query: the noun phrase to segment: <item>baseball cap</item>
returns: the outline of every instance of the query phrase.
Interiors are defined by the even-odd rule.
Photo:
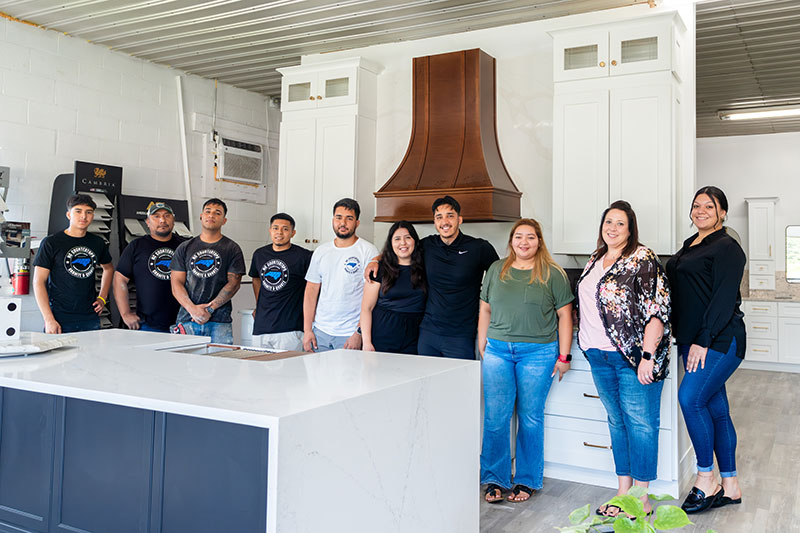
[[[147,209],[147,216],[151,216],[156,212],[161,209],[163,209],[170,213],[174,215],[173,209],[167,204],[163,202],[150,202]]]

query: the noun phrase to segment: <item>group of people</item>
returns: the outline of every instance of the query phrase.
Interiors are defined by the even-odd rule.
[[[357,235],[361,207],[354,199],[344,198],[333,205],[333,240],[311,251],[292,243],[296,222],[288,213],[277,213],[269,220],[270,243],[254,251],[250,267],[255,299],[253,338],[262,347],[287,350],[322,351],[340,348],[467,359],[482,358],[484,413],[481,477],[487,502],[508,501],[527,501],[543,484],[544,406],[555,375],[560,381],[570,368],[574,322],[578,325],[577,343],[589,363],[596,388],[606,410],[620,495],[634,485],[646,487],[656,478],[661,391],[668,372],[671,336],[675,336],[686,373],[679,388],[679,400],[697,457],[698,478],[682,506],[689,513],[741,502],[735,460],[736,434],[731,418],[724,384],[744,358],[745,335],[739,287],[745,263],[744,253],[722,226],[729,206],[722,190],[705,186],[695,194],[689,216],[697,231],[663,267],[655,253],[640,242],[635,212],[625,200],[612,203],[602,214],[597,243],[573,293],[566,274],[548,252],[539,222],[524,217],[516,222],[509,233],[507,256],[501,259],[488,241],[462,233],[461,205],[449,195],[435,200],[431,209],[436,234],[420,239],[413,225],[403,220],[392,224],[382,250]],[[99,329],[98,315],[106,305],[112,281],[118,309],[127,328],[211,336],[213,342],[232,343],[231,299],[238,290],[246,267],[240,247],[220,232],[226,221],[227,205],[214,197],[203,204],[200,235],[186,241],[173,233],[174,211],[164,202],[151,203],[146,214],[150,233],[125,247],[115,273],[105,241],[87,232],[96,207],[90,196],[77,194],[67,201],[68,229],[45,238],[35,259],[34,289],[47,334]],[[515,407],[518,418],[515,469],[512,477],[510,425]],[[137,305],[135,314],[128,305],[128,282],[136,283]],[[597,509],[598,514],[616,517],[622,510],[606,504]],[[722,480],[719,485],[712,472],[716,455]],[[95,284],[95,268],[103,268],[98,295]],[[652,509],[646,495],[642,497],[645,512]]]
[[[725,384],[744,358],[745,333],[739,288],[746,260],[744,252],[723,226],[729,205],[722,190],[709,185],[696,192],[689,214],[696,231],[662,267],[656,254],[639,241],[636,215],[628,202],[614,201],[601,215],[597,244],[572,294],[564,272],[549,255],[537,221],[520,219],[510,231],[507,257],[491,265],[482,286],[477,345],[482,355],[485,411],[480,481],[486,484],[485,499],[491,503],[504,500],[504,492],[510,489],[509,502],[525,501],[543,484],[544,405],[554,377],[569,371],[573,321],[577,321],[577,341],[590,366],[593,380],[606,412],[620,496],[634,485],[646,487],[657,477],[661,392],[669,367],[671,336],[675,337],[685,373],[679,387],[678,398],[697,459],[697,480],[681,506],[688,514],[742,502],[736,464],[736,434],[730,414]],[[510,451],[510,422],[515,406],[519,420],[513,478]],[[601,505],[595,512],[613,518],[623,512],[615,505]],[[645,513],[653,509],[646,494],[641,497]],[[715,455],[722,483],[713,476]]]

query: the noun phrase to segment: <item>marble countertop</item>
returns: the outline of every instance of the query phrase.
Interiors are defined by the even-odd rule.
[[[208,342],[208,338],[122,330],[75,333],[79,340],[79,346],[26,357],[0,358],[0,387],[6,387],[262,427],[274,427],[281,418],[452,370],[480,363],[473,361],[343,350],[312,354],[275,361],[250,361],[166,351],[175,346]]]
[[[787,296],[778,295],[764,296],[752,295],[754,296],[742,297],[742,301],[748,301],[771,302],[779,302],[796,303],[800,302],[800,298],[797,298],[789,295]]]

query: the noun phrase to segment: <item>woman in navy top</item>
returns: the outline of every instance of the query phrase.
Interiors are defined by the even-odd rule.
[[[426,298],[425,273],[419,237],[412,224],[406,221],[398,221],[391,227],[381,255],[378,271],[364,287],[360,325],[363,341],[363,350],[395,353],[416,354],[420,323],[424,314]]]

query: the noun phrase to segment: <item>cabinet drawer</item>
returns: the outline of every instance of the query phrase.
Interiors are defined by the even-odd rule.
[[[590,372],[575,370],[570,370],[560,383],[555,377],[545,407],[545,414],[550,415],[556,415],[570,417],[577,417],[606,423],[607,419],[607,414],[599,396]],[[666,379],[662,391],[660,413],[660,427],[664,429],[672,428],[671,410],[672,400],[672,394],[671,379]]]
[[[610,434],[606,423],[546,416],[545,421],[544,452],[544,460],[548,462],[611,472],[615,470]],[[672,460],[671,431],[662,429],[659,433],[657,478],[669,480],[676,479],[672,467]]]
[[[749,275],[749,285],[751,290],[775,290],[775,277],[767,275]]]
[[[751,339],[747,339],[747,350],[745,359],[748,361],[769,362],[778,362],[778,340],[766,340],[749,338]]]
[[[782,302],[778,304],[778,313],[779,317],[800,317],[800,303],[794,303]]]
[[[749,269],[750,275],[775,275],[775,261],[750,261]]]
[[[747,336],[754,339],[777,339],[777,318],[763,317],[753,317],[746,317]]]
[[[746,316],[758,316],[777,317],[778,313],[778,307],[777,302],[744,301],[743,304],[743,311]]]

